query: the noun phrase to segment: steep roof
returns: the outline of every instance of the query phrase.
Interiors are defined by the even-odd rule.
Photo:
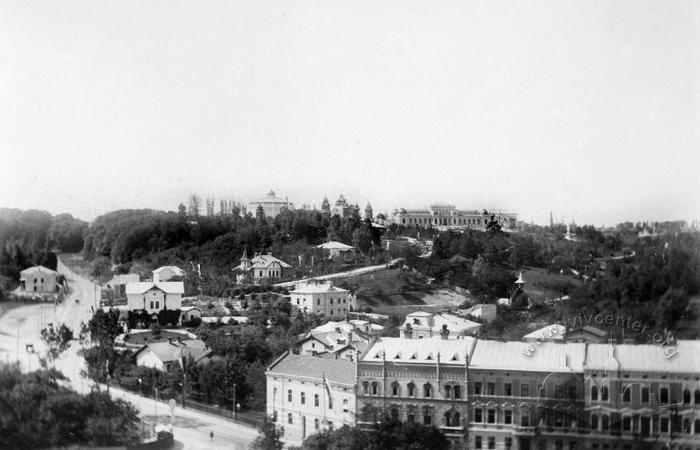
[[[169,294],[184,294],[184,282],[156,282],[148,281],[146,282],[131,282],[127,283],[125,288],[126,294],[142,294],[154,288]]]
[[[471,352],[476,339],[471,337],[467,337],[453,340],[444,340],[439,338],[421,339],[384,338],[380,339],[363,354],[362,361],[380,361],[384,358],[387,362],[418,363],[422,364],[436,362],[439,354],[441,364],[464,366],[467,355]]]
[[[267,374],[287,376],[296,376],[323,381],[324,378],[331,382],[354,385],[356,380],[356,373],[355,362],[343,359],[333,359],[291,354],[286,354],[281,358],[274,362],[268,369]]]

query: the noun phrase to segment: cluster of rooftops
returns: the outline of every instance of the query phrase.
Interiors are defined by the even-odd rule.
[[[316,378],[326,378],[337,382],[347,381],[354,377],[346,373],[350,368],[352,373],[356,373],[357,365],[381,365],[394,364],[423,366],[430,365],[450,366],[478,370],[497,370],[531,372],[569,372],[576,373],[610,371],[653,373],[700,374],[700,341],[680,340],[675,343],[679,353],[672,358],[666,358],[663,349],[653,344],[643,345],[603,343],[575,343],[545,342],[532,351],[533,346],[530,342],[484,340],[467,336],[457,340],[445,340],[440,338],[414,339],[383,337],[374,342],[358,360],[331,359],[290,354],[283,355],[268,368],[268,374],[289,375]]]

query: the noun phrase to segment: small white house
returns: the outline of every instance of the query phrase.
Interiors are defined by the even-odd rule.
[[[347,253],[354,253],[354,247],[348,245],[340,242],[335,241],[332,241],[316,246],[321,249],[329,251],[329,259],[336,258],[342,256]]]
[[[20,273],[21,290],[23,293],[40,294],[54,294],[58,292],[59,288],[58,284],[57,284],[58,272],[55,271],[41,265],[37,265],[23,270]]]
[[[195,306],[185,306],[180,308],[181,313],[180,318],[181,323],[189,322],[196,318],[202,319],[202,313],[201,309]]]
[[[168,371],[177,365],[181,365],[183,359],[187,360],[190,356],[194,359],[195,363],[200,361],[209,355],[211,352],[203,341],[198,339],[188,340],[176,340],[170,339],[170,341],[147,344],[140,348],[135,354],[137,365],[156,369],[164,372]]]
[[[184,282],[149,282],[131,282],[126,285],[127,304],[130,310],[139,310],[144,309],[150,314],[157,313],[164,309],[173,310],[177,310],[181,309],[184,290]]]

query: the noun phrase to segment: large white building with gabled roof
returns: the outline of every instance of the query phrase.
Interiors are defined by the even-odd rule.
[[[345,359],[333,359],[285,353],[270,365],[266,373],[267,383],[267,414],[284,427],[284,441],[287,446],[300,446],[303,440],[310,435],[326,430],[338,429],[345,425],[354,426],[356,418],[356,399],[355,395],[356,363]]]
[[[343,317],[356,309],[356,303],[354,297],[350,294],[348,290],[337,287],[330,281],[323,282],[316,280],[310,280],[303,284],[297,285],[294,290],[290,292],[291,306],[307,313],[323,315],[327,317]]]

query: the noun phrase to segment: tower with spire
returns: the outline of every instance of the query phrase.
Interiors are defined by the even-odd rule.
[[[371,204],[368,202],[365,208],[365,219],[373,220],[373,210]]]
[[[321,206],[321,214],[324,216],[329,217],[330,215],[330,204],[328,199],[327,196],[324,196]]]
[[[251,265],[251,260],[248,258],[247,253],[247,248],[244,248],[244,251],[242,256],[239,260],[241,264],[240,265],[241,269],[246,271],[250,269],[252,264]]]

